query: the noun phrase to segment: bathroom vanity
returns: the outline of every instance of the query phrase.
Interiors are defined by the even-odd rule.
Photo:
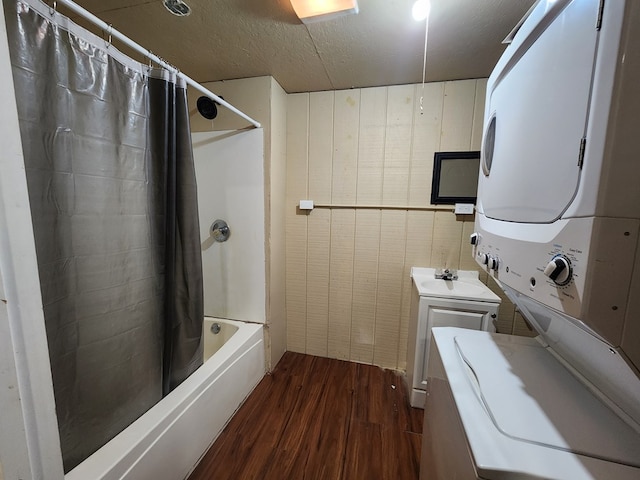
[[[501,299],[478,279],[478,271],[453,271],[444,273],[433,268],[412,267],[411,274],[413,282],[407,352],[407,381],[411,407],[424,408],[431,329],[435,327],[447,326],[495,332],[494,320],[497,316],[499,306]]]

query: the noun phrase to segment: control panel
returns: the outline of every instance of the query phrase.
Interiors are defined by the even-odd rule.
[[[476,217],[475,245],[471,247],[476,262],[503,286],[522,295],[580,321],[614,345],[619,341],[628,312],[628,305],[633,293],[629,288],[635,263],[628,261],[635,256],[640,240],[640,220],[609,217],[584,217],[561,219],[549,224],[525,224],[489,219],[480,212]],[[545,322],[542,313],[537,320],[539,326]]]
[[[583,222],[567,223],[567,229],[554,227],[559,231],[552,233],[550,241],[536,241],[535,234],[528,236],[524,225],[519,233],[522,237],[520,241],[507,240],[500,235],[496,235],[489,231],[481,230],[471,235],[470,241],[475,259],[486,271],[500,282],[545,304],[578,318],[581,314],[584,283],[583,265],[585,265],[590,239],[589,231],[591,227],[588,220]]]
[[[497,271],[500,265],[500,260],[498,256],[483,252],[484,251],[478,251],[476,261],[487,268],[488,270]],[[481,235],[476,232],[470,235],[470,244],[473,246],[479,246],[481,242]]]

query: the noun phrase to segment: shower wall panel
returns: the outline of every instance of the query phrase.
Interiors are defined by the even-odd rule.
[[[245,131],[225,131],[193,133],[192,137],[197,180],[203,266],[205,314],[209,316],[264,323],[266,318],[265,307],[265,197],[263,129]],[[232,232],[229,239],[222,243],[214,241],[210,228],[213,222],[218,219],[226,220]]]

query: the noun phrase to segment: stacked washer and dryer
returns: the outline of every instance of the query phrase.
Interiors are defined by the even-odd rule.
[[[475,259],[493,276],[539,335],[532,339],[452,328],[433,328],[429,352],[421,480],[508,479],[615,480],[640,479],[640,55],[640,3],[636,0],[540,0],[513,32],[510,43],[488,81],[475,233],[471,238]]]

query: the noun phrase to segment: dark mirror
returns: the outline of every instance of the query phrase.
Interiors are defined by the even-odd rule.
[[[480,160],[480,151],[470,152],[437,152],[434,156],[434,165],[431,198],[431,204],[476,203],[477,189]]]

